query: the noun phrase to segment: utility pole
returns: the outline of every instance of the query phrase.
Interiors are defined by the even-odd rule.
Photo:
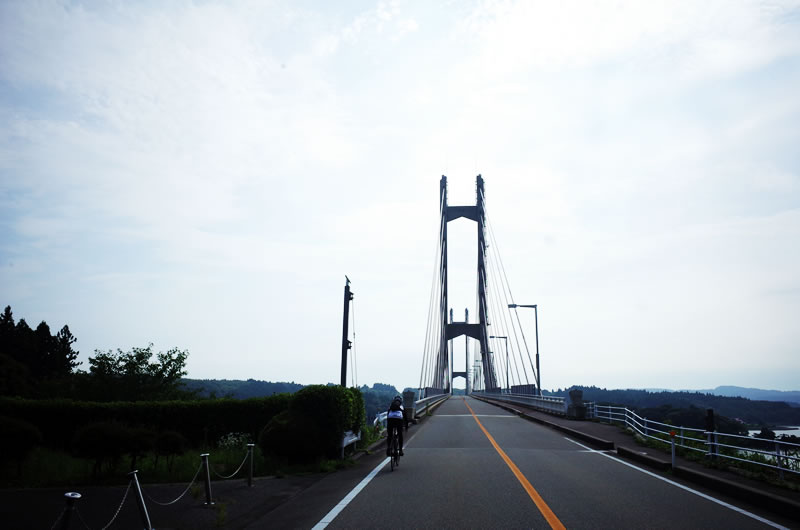
[[[346,381],[347,365],[347,351],[351,348],[352,343],[348,338],[349,316],[349,306],[354,294],[350,289],[350,281],[346,275],[346,284],[344,288],[343,330],[342,343],[341,379],[341,386],[347,387]]]

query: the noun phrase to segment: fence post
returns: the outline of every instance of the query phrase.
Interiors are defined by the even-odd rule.
[[[675,442],[675,438],[676,432],[672,429],[669,434],[670,434],[671,442],[671,466],[673,470],[675,469],[676,465],[676,457]]]
[[[253,476],[254,468],[254,463],[253,459],[254,455],[254,444],[252,443],[247,444],[248,450],[249,466],[248,483],[248,487],[252,487]]]
[[[134,484],[136,495],[136,499],[139,510],[142,523],[146,530],[152,530],[152,527],[143,497],[137,474],[139,470],[135,470],[127,474],[132,476],[132,480]]]
[[[209,506],[214,504],[212,498],[209,465],[208,461],[209,453],[205,453],[200,455],[202,460],[202,464],[205,472],[205,488],[206,500],[205,505]]]
[[[72,514],[75,510],[75,502],[81,498],[81,494],[74,492],[68,492],[64,494],[66,506],[63,514],[61,528],[63,530],[68,530],[70,527],[70,523]]]
[[[685,447],[684,429],[681,425],[680,430],[680,443],[681,447]]]
[[[708,434],[709,451],[708,455],[710,456],[712,460],[716,460],[717,446],[716,448],[717,439],[715,422],[714,409],[707,409],[706,424],[706,431]],[[712,441],[712,433],[713,435],[713,444]]]
[[[776,439],[775,444],[775,451],[777,467],[778,467],[780,480],[784,480],[784,473],[782,465],[781,453],[780,448],[780,444]]]

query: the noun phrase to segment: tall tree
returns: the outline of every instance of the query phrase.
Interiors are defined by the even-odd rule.
[[[55,356],[54,368],[55,374],[64,375],[73,373],[78,366],[83,363],[76,361],[80,351],[73,350],[72,345],[78,340],[71,332],[68,326],[64,325],[54,338],[53,352]]]
[[[127,400],[131,401],[175,398],[182,397],[186,392],[182,390],[181,377],[187,373],[184,368],[188,357],[188,351],[174,348],[165,353],[160,352],[155,355],[157,361],[151,362],[153,353],[151,344],[144,348],[133,347],[131,351],[125,352],[119,349],[115,352],[110,350],[106,352],[95,350],[95,356],[89,358],[90,372],[85,379],[91,399],[104,401],[117,400]]]
[[[41,379],[51,375],[53,360],[53,338],[49,327],[45,321],[41,321],[34,332],[34,348],[33,357],[28,364],[34,376]]]

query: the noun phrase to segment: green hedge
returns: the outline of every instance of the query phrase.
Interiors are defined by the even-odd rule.
[[[114,421],[133,427],[147,427],[157,432],[176,431],[186,438],[193,447],[211,447],[222,436],[231,432],[242,432],[250,434],[254,440],[262,428],[277,414],[289,408],[290,394],[280,394],[268,397],[240,400],[230,399],[152,402],[117,402],[103,403],[66,400],[33,400],[9,398],[0,398],[0,415],[19,419],[33,424],[42,434],[46,446],[58,449],[69,449],[76,432],[89,424]]]
[[[169,431],[184,437],[190,447],[212,448],[220,438],[229,433],[248,433],[254,440],[258,437],[261,447],[267,452],[297,461],[305,461],[323,457],[335,457],[339,453],[342,434],[349,430],[359,432],[365,421],[364,399],[360,389],[329,385],[311,385],[291,394],[280,394],[264,398],[147,402],[86,402],[67,400],[33,400],[13,398],[0,398],[0,415],[26,422],[41,433],[44,445],[56,449],[87,452],[103,457],[118,458],[118,454],[102,455],[99,449],[91,451],[92,443],[102,443],[103,433],[110,429],[109,425],[117,425],[128,433],[148,433],[148,440]],[[117,451],[140,453],[155,442],[131,448],[117,440]]]
[[[288,410],[276,416],[266,425],[259,438],[259,443],[264,453],[285,457],[294,462],[305,461],[323,457],[333,458],[339,454],[343,432],[350,430],[357,432],[363,427],[365,416],[364,401],[360,390],[356,388],[345,388],[340,386],[310,385],[296,392],[291,399]]]

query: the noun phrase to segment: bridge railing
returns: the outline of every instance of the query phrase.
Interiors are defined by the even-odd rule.
[[[768,440],[701,429],[670,425],[645,418],[625,407],[602,405],[593,405],[594,417],[606,422],[623,424],[643,437],[667,444],[671,443],[670,439],[674,437],[676,446],[689,451],[702,454],[711,459],[722,458],[733,461],[741,467],[751,465],[773,469],[782,477],[784,472],[800,474],[800,445],[778,440]]]
[[[501,393],[473,392],[472,394],[476,396],[505,402],[521,404],[548,413],[563,416],[567,414],[568,406],[568,401],[561,397],[543,396],[535,396],[523,394]],[[587,403],[587,414],[594,410],[594,407]]]
[[[410,407],[411,417],[415,417],[427,414],[430,407],[447,398],[450,394],[445,393],[443,394],[439,394],[422,399],[414,401],[412,407]],[[380,412],[376,417],[373,423],[374,426],[381,425],[382,429],[386,429],[386,424],[387,412]]]

